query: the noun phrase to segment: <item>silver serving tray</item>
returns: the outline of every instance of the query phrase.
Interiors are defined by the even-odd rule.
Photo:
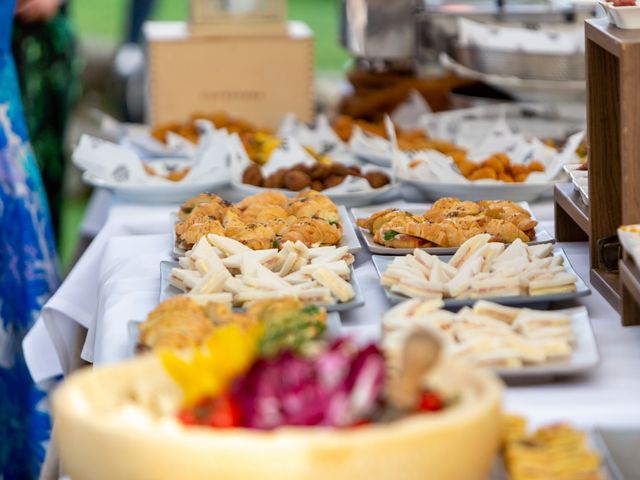
[[[181,290],[172,285],[169,281],[172,269],[180,267],[177,262],[167,261],[160,262],[160,292],[159,301],[161,302],[174,296],[185,294]],[[321,305],[329,312],[337,312],[349,310],[361,307],[366,303],[354,269],[352,269],[350,282],[354,290],[355,296],[351,301],[343,303],[338,303],[326,305]]]
[[[343,226],[343,234],[341,239],[337,246],[338,247],[349,246],[349,252],[354,254],[362,250],[362,247],[356,233],[346,208],[343,206],[338,206],[338,210],[340,215]],[[186,252],[186,250],[178,246],[175,230],[175,225],[178,221],[177,213],[171,213],[170,216],[171,220],[170,223],[172,227],[172,256],[175,258],[183,257]]]
[[[368,217],[377,212],[387,208],[398,208],[417,215],[422,215],[433,205],[429,203],[394,203],[387,205],[380,205],[357,208],[350,209],[351,217],[353,224],[353,228],[358,230],[364,240],[364,243],[371,253],[387,255],[403,255],[412,253],[414,249],[410,248],[398,248],[386,247],[375,242],[371,233],[365,229],[357,226],[356,219]],[[555,240],[539,223],[535,229],[536,236],[534,240],[526,244],[530,245],[535,245],[555,242]],[[452,255],[457,251],[459,247],[430,247],[421,249],[430,254],[437,255]],[[531,212],[528,202],[519,202],[520,205]],[[532,217],[535,221],[535,217],[532,212]]]
[[[564,251],[560,248],[554,248],[554,255],[559,255],[563,257],[564,261],[565,271],[576,276],[576,291],[546,295],[536,295],[534,296],[526,295],[495,297],[485,297],[481,299],[505,305],[516,306],[525,306],[570,300],[585,296],[590,295],[591,290],[584,282],[572,267]],[[393,262],[395,257],[378,255],[372,255],[372,260],[379,276],[380,277]],[[479,299],[469,298],[464,298],[448,299],[443,299],[445,309],[457,309],[467,306],[471,306]],[[391,291],[385,287],[384,291],[387,298],[391,303],[399,303],[410,298]],[[441,259],[446,262],[450,261],[451,256],[445,256]]]

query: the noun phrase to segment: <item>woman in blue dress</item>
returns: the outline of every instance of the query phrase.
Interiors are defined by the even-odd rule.
[[[36,162],[30,146],[22,110],[16,72],[11,53],[11,28],[14,12],[14,0],[0,0],[0,478],[7,480],[37,478],[49,435],[49,422],[45,403],[46,393],[36,387],[32,382],[21,351],[21,343],[24,336],[35,321],[41,308],[57,286],[59,280],[55,248],[47,202]]]

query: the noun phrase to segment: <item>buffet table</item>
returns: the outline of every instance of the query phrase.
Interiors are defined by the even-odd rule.
[[[46,305],[36,325],[24,341],[25,356],[32,375],[36,381],[67,373],[79,362],[74,347],[83,328],[88,332],[81,353],[82,359],[97,365],[120,361],[132,355],[132,344],[128,325],[131,320],[141,320],[157,305],[160,288],[160,261],[171,259],[171,231],[170,212],[177,210],[175,205],[135,205],[120,203],[101,193],[103,197],[98,206],[88,211],[90,228],[97,229],[104,223],[96,237],[58,291]],[[617,314],[596,291],[579,302],[588,308],[600,351],[601,363],[591,374],[577,377],[509,385],[506,395],[506,410],[526,415],[534,424],[567,419],[580,426],[640,427],[640,355],[640,328],[621,327]],[[341,314],[341,331],[364,341],[379,336],[381,314],[389,307],[365,246],[356,257],[356,274],[366,298],[366,306]],[[585,282],[589,282],[588,248],[586,243],[561,243],[572,265]],[[533,205],[533,211],[549,233],[553,233],[553,205],[549,200]],[[106,215],[106,221],[95,219],[97,210]]]

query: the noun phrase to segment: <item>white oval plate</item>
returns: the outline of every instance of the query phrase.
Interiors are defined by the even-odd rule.
[[[320,192],[328,197],[337,205],[342,205],[346,207],[358,207],[392,200],[400,196],[400,191],[398,183],[393,183],[380,188],[357,192],[334,193]],[[299,192],[282,189],[272,189],[251,185],[235,181],[231,181],[232,188],[245,195],[253,195],[267,191],[275,191],[280,192],[289,197],[295,197]]]
[[[120,184],[106,181],[87,172],[85,172],[82,177],[84,182],[95,187],[104,188],[113,191],[116,196],[123,199],[143,203],[179,203],[204,192],[212,192],[225,186],[228,184],[228,180],[212,180],[210,179],[202,181],[132,184]]]
[[[543,195],[552,193],[556,182],[534,183],[480,183],[476,182],[468,183],[448,183],[424,181],[411,179],[397,178],[401,183],[413,186],[428,200],[434,201],[446,197],[454,197],[464,200],[476,201],[481,200],[507,200],[516,202],[525,201],[531,202]]]

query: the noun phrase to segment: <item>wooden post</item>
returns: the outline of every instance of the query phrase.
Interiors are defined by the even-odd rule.
[[[607,19],[591,19],[586,21],[587,99],[587,110],[589,149],[589,207],[591,278],[593,286],[618,310],[621,305],[624,325],[640,324],[640,294],[636,299],[631,292],[637,290],[620,285],[620,276],[616,273],[606,272],[598,257],[598,241],[614,234],[621,224],[640,223],[640,100],[637,87],[640,76],[640,30],[623,30],[609,24]],[[621,281],[630,280],[626,269]]]

